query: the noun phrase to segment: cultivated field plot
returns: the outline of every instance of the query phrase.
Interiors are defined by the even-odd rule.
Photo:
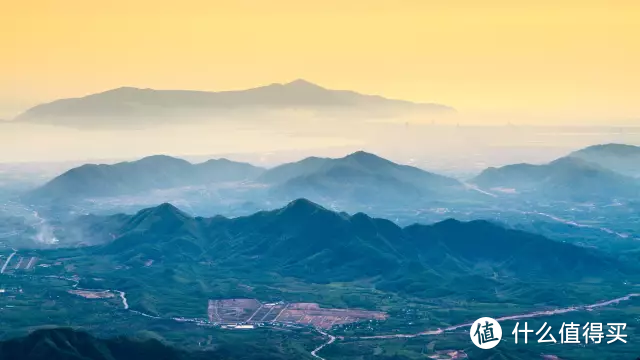
[[[0,273],[13,273],[17,270],[29,270],[33,268],[38,261],[38,257],[28,256],[24,257],[19,255],[17,252],[7,257],[0,255]]]
[[[268,323],[272,322],[298,324],[328,329],[335,325],[344,324],[368,320],[383,320],[387,317],[386,313],[360,310],[340,309],[329,309],[321,308],[317,303],[278,303],[264,304],[254,299],[228,299],[224,300],[209,300],[208,312],[210,321],[224,324],[235,323]]]
[[[264,304],[261,309],[254,314],[252,318],[252,322],[273,322],[281,312],[285,306],[284,304]]]
[[[37,262],[38,258],[36,257],[19,257],[19,259],[17,263],[14,268],[16,270],[20,269],[27,270],[31,269]]]
[[[114,294],[108,290],[100,291],[78,290],[68,290],[68,293],[80,296],[89,299],[99,299],[114,298],[116,294]]]
[[[208,311],[209,318],[211,322],[226,323],[235,323],[246,322],[263,306],[260,302],[254,299],[226,299],[224,300],[209,300]]]
[[[320,308],[318,304],[308,303],[289,304],[289,305],[278,318],[278,322],[290,322],[322,328],[328,329],[335,325],[344,324],[368,320],[382,320],[386,319],[386,314],[379,312],[366,311],[362,310],[338,309],[328,309]]]

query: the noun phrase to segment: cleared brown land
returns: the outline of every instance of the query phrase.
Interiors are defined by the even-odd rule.
[[[209,300],[208,311],[210,321],[214,322],[229,323],[234,323],[245,322],[263,305],[258,301],[254,299],[226,299],[224,300]]]
[[[291,303],[288,307],[288,309],[310,310],[316,309],[320,309],[320,308],[319,304],[315,303]]]
[[[115,297],[115,294],[107,290],[108,291],[95,291],[75,290],[68,290],[69,293],[84,297],[84,298],[91,299],[100,299],[111,298]]]
[[[437,351],[436,354],[429,356],[428,357],[435,360],[453,360],[466,359],[467,355],[464,351],[460,350],[443,350],[441,351]]]
[[[209,319],[213,322],[224,323],[262,323],[275,322],[305,325],[328,329],[335,325],[371,320],[384,320],[388,317],[385,313],[361,310],[339,309],[325,309],[314,303],[268,304],[263,304],[254,299],[229,299],[225,300],[210,300],[208,308]]]
[[[283,311],[278,321],[283,322],[290,322],[328,329],[335,325],[345,324],[369,320],[383,320],[387,317],[385,313],[360,310],[338,309],[327,309],[321,308],[316,304],[305,304],[298,306],[300,304],[291,304],[288,308]]]

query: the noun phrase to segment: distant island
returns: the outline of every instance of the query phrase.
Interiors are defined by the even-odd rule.
[[[237,116],[237,112],[252,111],[265,111],[299,109],[322,113],[358,115],[392,116],[415,113],[445,114],[456,112],[452,107],[430,103],[418,103],[401,100],[394,100],[375,95],[365,95],[353,91],[328,89],[304,80],[299,79],[288,83],[279,83],[243,90],[214,92],[182,90],[160,90],[123,87],[78,98],[62,99],[32,107],[16,117],[14,121],[34,123],[42,123],[80,128],[103,126],[122,126],[151,125],[167,119],[195,117],[199,118],[220,115]]]

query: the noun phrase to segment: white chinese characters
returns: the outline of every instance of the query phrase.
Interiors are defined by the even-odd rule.
[[[582,327],[584,331],[582,336],[584,337],[585,344],[588,344],[590,339],[591,343],[600,344],[604,336],[602,323],[588,323]]]
[[[609,333],[605,335],[602,323],[588,323],[581,327],[580,324],[568,323],[563,323],[558,333],[561,344],[581,344],[583,339],[585,344],[591,343],[600,344],[605,338],[608,339],[607,344],[618,342],[627,343],[626,339],[627,335],[622,333],[626,328],[627,323],[607,323]],[[556,343],[558,342],[553,335],[552,328],[546,321],[534,334],[538,336],[537,343]],[[512,331],[517,345],[521,336],[527,345],[529,338],[529,333],[533,333],[534,329],[529,329],[527,321],[522,325],[518,321]],[[579,333],[582,328],[582,334]]]
[[[625,329],[626,327],[626,323],[611,323],[607,325],[610,326],[609,330],[607,331],[611,334],[607,334],[606,337],[611,338],[613,338],[611,340],[607,341],[608,344],[616,341],[620,341],[626,343],[628,342],[622,338],[624,338],[628,336],[625,334],[621,334],[621,331]]]
[[[472,342],[478,347],[482,349],[490,349],[496,346],[500,341],[502,337],[502,330],[500,324],[496,320],[487,317],[483,317],[474,322],[471,328],[470,334]]]

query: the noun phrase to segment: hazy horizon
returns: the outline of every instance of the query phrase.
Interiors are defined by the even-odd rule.
[[[218,91],[243,89],[302,78],[332,89],[344,89],[417,102],[431,102],[453,106],[474,125],[494,121],[527,124],[574,124],[587,121],[598,125],[639,123],[640,109],[635,95],[639,77],[640,50],[635,35],[640,31],[640,4],[631,1],[541,2],[521,4],[499,0],[481,4],[467,0],[440,3],[431,1],[375,1],[342,3],[334,1],[310,4],[286,0],[264,3],[244,1],[229,2],[189,0],[176,7],[170,3],[138,1],[133,4],[115,0],[98,8],[77,0],[58,3],[42,0],[7,4],[0,15],[0,46],[6,50],[0,69],[0,118],[10,118],[31,106],[56,99],[82,96],[123,86],[160,89],[180,89]]]
[[[380,96],[387,99],[407,101],[415,103],[444,105],[453,108],[456,112],[455,118],[446,124],[458,124],[474,126],[498,126],[502,125],[549,126],[640,126],[640,108],[631,114],[621,114],[611,109],[602,109],[585,113],[576,112],[568,108],[551,111],[541,109],[535,112],[510,109],[508,107],[488,109],[471,109],[458,107],[455,103],[449,103],[426,99],[417,100],[388,95],[383,92],[374,92],[352,88],[342,88],[328,87],[321,81],[312,83],[330,90],[340,90],[353,91],[365,95]],[[0,124],[11,122],[19,115],[36,106],[66,99],[76,99],[121,88],[128,88],[160,90],[217,92],[238,91],[253,89],[274,84],[284,84],[297,80],[309,80],[301,78],[293,78],[285,81],[281,80],[267,83],[258,83],[244,87],[237,87],[217,89],[161,87],[138,86],[124,85],[100,89],[90,92],[82,92],[61,96],[52,96],[37,100],[21,100],[12,102],[10,98],[0,96]]]
[[[355,122],[351,124],[317,122],[307,119],[300,122],[283,119],[279,123],[262,125],[219,122],[197,125],[163,125],[147,129],[119,130],[80,130],[58,126],[31,124],[0,124],[0,163],[47,162],[68,162],[77,165],[88,162],[112,162],[137,159],[147,156],[159,154],[198,160],[222,157],[268,167],[310,156],[340,157],[357,150],[365,150],[399,163],[410,164],[433,171],[456,176],[476,173],[489,166],[501,166],[518,162],[545,163],[587,146],[608,143],[622,143],[640,146],[640,127],[566,127],[536,126],[463,126],[420,124]]]
[[[634,34],[639,32],[640,4],[626,1],[548,2],[521,4],[498,0],[479,5],[469,0],[457,0],[443,4],[431,1],[375,1],[342,3],[334,1],[312,4],[283,0],[266,3],[186,0],[177,7],[165,2],[137,1],[133,4],[115,0],[98,8],[77,0],[58,3],[41,0],[27,4],[11,3],[0,13],[0,46],[7,50],[0,67],[0,120],[0,143],[0,163],[136,158],[160,153],[181,156],[228,154],[256,158],[276,152],[288,160],[301,153],[325,156],[341,151],[364,149],[404,162],[415,161],[429,167],[473,170],[486,165],[498,165],[517,160],[541,162],[583,146],[611,142],[640,144],[636,126],[640,126],[640,104],[636,99],[640,53]],[[77,98],[122,87],[210,91],[244,90],[303,78],[321,87],[420,103],[442,104],[456,109],[456,114],[398,114],[383,117],[367,104],[357,109],[371,112],[315,111],[311,108],[279,107],[225,113],[214,107],[202,107],[190,114],[189,101],[180,102],[164,117],[165,102],[173,105],[173,97],[141,105],[121,94],[114,102],[89,102],[77,107],[80,114],[96,112],[95,116],[73,118],[87,128],[9,121],[33,106],[65,98]],[[111,111],[138,114],[148,118],[110,118]],[[261,94],[251,93],[248,104],[262,101]],[[318,104],[336,96],[323,93]],[[314,89],[303,96],[313,99]],[[297,95],[297,87],[286,93]]]

